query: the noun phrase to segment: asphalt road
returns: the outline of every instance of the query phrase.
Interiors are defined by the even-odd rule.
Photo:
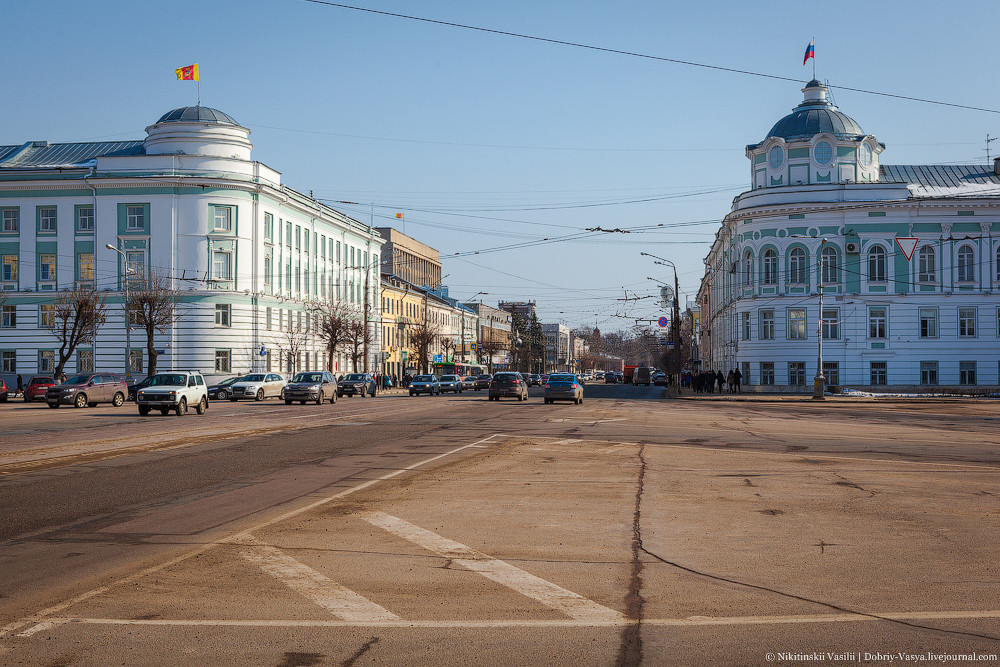
[[[985,656],[978,664],[996,664],[1000,646],[1000,569],[996,564],[996,537],[1000,513],[1000,404],[994,401],[907,401],[764,399],[708,396],[662,399],[662,388],[588,384],[585,403],[544,405],[536,388],[529,401],[486,402],[484,392],[432,397],[394,394],[321,406],[216,402],[205,416],[139,418],[133,405],[76,410],[13,403],[0,407],[0,665],[342,665],[365,664],[627,665],[863,663],[944,662],[942,655]]]

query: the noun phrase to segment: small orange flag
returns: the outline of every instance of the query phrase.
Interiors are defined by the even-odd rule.
[[[178,80],[190,80],[199,81],[199,67],[198,62],[192,65],[176,69],[176,75]]]
[[[396,213],[395,215],[395,219],[403,219],[404,216],[403,213]]]

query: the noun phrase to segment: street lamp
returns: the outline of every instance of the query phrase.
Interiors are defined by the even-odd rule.
[[[822,253],[824,245],[829,241],[825,237],[821,239],[817,260],[818,275],[817,279],[819,308],[818,319],[817,339],[818,343],[817,370],[814,380],[813,400],[825,400],[826,379],[823,372],[823,307],[824,289]],[[802,235],[790,235],[791,238],[804,238],[817,239],[817,237]]]
[[[124,312],[126,340],[126,357],[125,362],[127,379],[131,378],[130,361],[131,352],[130,341],[130,327],[128,310],[129,306],[128,277],[128,266],[126,253],[109,243],[105,247],[116,252],[122,257],[123,267],[125,275],[123,280],[124,286]]]
[[[674,277],[674,297],[673,312],[671,320],[672,339],[674,346],[673,354],[676,377],[676,382],[675,386],[679,396],[681,385],[680,379],[681,371],[680,312],[679,301],[680,296],[677,269],[675,264],[669,260],[651,254],[646,252],[641,252],[640,256],[647,256],[660,261],[653,261],[657,264],[668,265],[673,269]]]

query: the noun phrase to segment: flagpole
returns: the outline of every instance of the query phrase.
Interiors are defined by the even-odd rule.
[[[813,61],[812,65],[813,71],[813,79],[816,80],[816,61],[815,52],[814,50],[812,59]],[[814,47],[814,44],[815,38],[813,38],[812,43]],[[200,92],[199,95],[200,97]]]

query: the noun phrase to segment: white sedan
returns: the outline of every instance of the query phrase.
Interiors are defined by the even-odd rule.
[[[231,393],[230,400],[235,401],[246,398],[260,401],[270,397],[281,397],[286,381],[281,375],[274,373],[252,374],[246,376],[241,380],[231,385],[230,389]]]

